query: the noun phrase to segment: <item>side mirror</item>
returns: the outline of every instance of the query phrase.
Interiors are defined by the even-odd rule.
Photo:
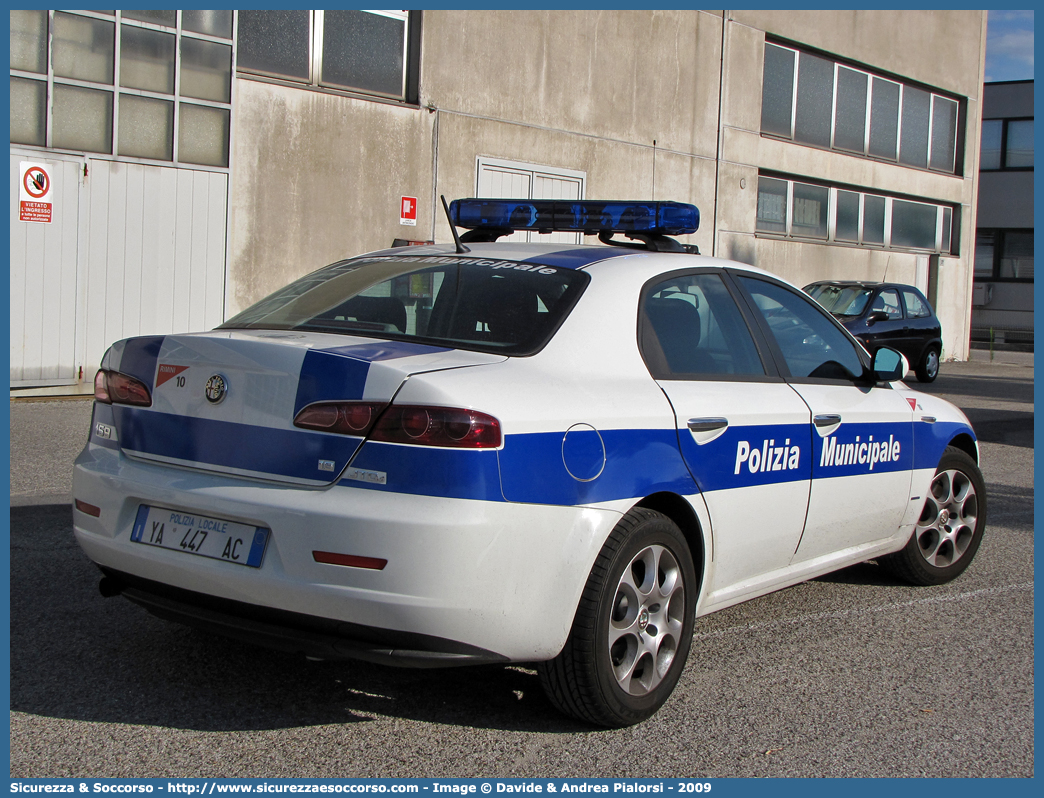
[[[886,321],[890,318],[885,311],[878,310],[879,311],[874,311],[867,317],[867,325],[871,327],[875,322]]]
[[[882,347],[875,351],[873,359],[873,373],[877,381],[892,382],[904,380],[909,372],[909,365],[904,355],[895,350],[888,347]]]

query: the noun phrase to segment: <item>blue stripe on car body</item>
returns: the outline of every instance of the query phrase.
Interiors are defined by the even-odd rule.
[[[502,502],[504,498],[501,490],[497,451],[492,449],[459,449],[395,444],[367,441],[351,461],[350,470],[380,472],[387,480],[383,483],[342,478],[339,484],[345,486],[397,493]]]
[[[285,430],[171,414],[128,406],[114,406],[113,411],[120,437],[120,446],[125,450],[196,463],[203,467],[229,468],[284,477],[329,482],[349,461],[361,442],[361,438],[295,430]],[[332,474],[318,471],[319,459],[334,462]]]
[[[294,417],[304,406],[321,401],[333,401],[358,400],[362,398],[370,364],[368,360],[353,357],[342,351],[336,350],[316,350],[310,349],[305,354],[300,371],[294,408]]]
[[[555,267],[573,269],[579,269],[596,262],[612,258],[636,254],[632,250],[616,247],[584,247],[543,254],[521,261],[525,263],[535,263]]]
[[[579,481],[567,471],[563,458],[563,442],[565,431],[507,435],[500,455],[501,475],[505,499],[513,502],[569,506],[640,497],[663,491],[689,495],[697,493],[697,488],[678,451],[677,433],[674,429],[600,430],[605,450],[605,466],[600,475],[589,481]]]
[[[681,449],[701,490],[708,491],[809,480],[811,476],[811,426],[806,423],[792,424],[730,426],[720,436],[699,446],[687,429],[679,430]]]
[[[383,340],[379,343],[356,344],[329,348],[317,349],[312,351],[336,354],[364,360],[371,362],[404,358],[408,357],[452,351],[449,347],[443,347],[403,341]]]
[[[913,469],[936,469],[945,450],[952,440],[962,433],[967,435],[973,440],[977,440],[973,429],[965,423],[938,421],[934,423],[914,422],[914,452]]]
[[[151,389],[156,375],[157,365],[160,353],[165,336],[149,336],[130,339],[125,344],[118,370],[122,373],[135,377],[141,381]]]

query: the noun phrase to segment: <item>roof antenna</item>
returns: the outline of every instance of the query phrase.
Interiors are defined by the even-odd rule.
[[[456,248],[456,253],[459,254],[470,252],[470,249],[463,245],[451,217],[449,208],[444,195],[440,195],[440,197],[453,237]]]

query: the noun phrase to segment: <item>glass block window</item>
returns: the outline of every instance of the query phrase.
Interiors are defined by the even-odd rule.
[[[29,72],[45,74],[47,70],[47,51],[48,15],[46,10],[10,10],[10,56],[11,68]]]
[[[895,81],[817,55],[766,42],[762,94],[762,133],[810,145],[952,174],[957,167],[956,148],[959,104],[957,100],[919,87]]]
[[[949,206],[913,201],[776,177],[759,176],[756,233],[790,238],[819,240],[832,243],[911,251],[925,251],[950,254],[952,250],[951,232],[953,223],[953,209]]]
[[[237,71],[303,83],[314,86],[357,92],[395,99],[406,99],[408,55],[410,40],[410,13],[405,11],[338,10],[256,10],[239,12]]]
[[[129,158],[227,168],[232,77],[235,55],[232,11],[127,10],[123,11],[11,11],[11,142],[81,152],[109,154]]]

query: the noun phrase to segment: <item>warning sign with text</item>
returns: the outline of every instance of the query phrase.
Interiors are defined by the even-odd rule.
[[[19,171],[20,180],[19,191],[19,220],[25,222],[51,223],[53,207],[52,198],[52,183],[50,167],[45,165],[21,161]]]

